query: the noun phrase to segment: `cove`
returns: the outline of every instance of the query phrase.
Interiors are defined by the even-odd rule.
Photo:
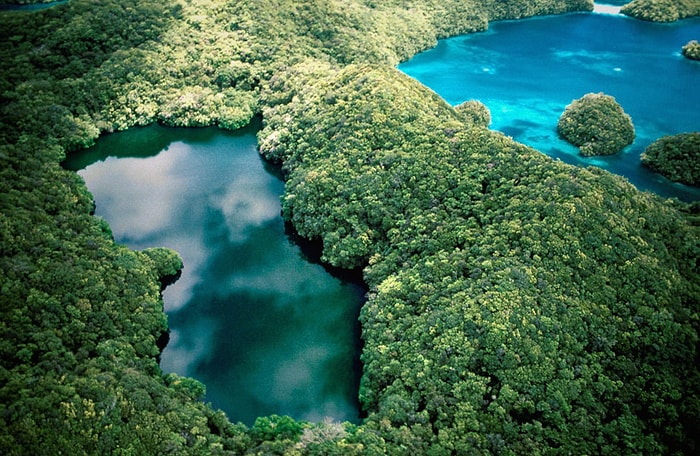
[[[436,47],[417,55],[397,68],[425,84],[453,105],[472,99],[480,100],[490,109],[493,128],[554,158],[580,166],[597,166],[623,176],[640,189],[687,201],[700,200],[700,189],[672,182],[640,165],[640,156],[646,147],[661,136],[700,130],[700,63],[684,58],[680,53],[682,45],[700,36],[700,18],[687,19],[671,24],[649,23],[613,14],[577,13],[493,23],[486,32],[440,40]],[[636,141],[615,156],[586,158],[579,155],[578,149],[557,137],[556,127],[559,117],[569,103],[589,92],[603,92],[614,97],[631,117],[636,129]]]
[[[360,339],[358,317],[365,291],[359,282],[337,278],[313,261],[313,252],[301,248],[285,230],[279,207],[284,184],[257,152],[256,125],[234,132],[210,128],[198,129],[170,128],[154,125],[103,136],[92,149],[69,155],[63,167],[79,171],[96,201],[96,214],[109,221],[115,240],[137,250],[160,245],[179,251],[186,265],[179,280],[164,291],[164,302],[172,336],[160,359],[163,371],[195,378],[207,385],[206,401],[225,411],[231,420],[251,425],[258,416],[275,414],[316,421],[328,417],[338,421],[359,422]]]

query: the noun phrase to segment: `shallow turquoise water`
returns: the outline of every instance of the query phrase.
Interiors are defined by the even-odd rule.
[[[689,201],[700,199],[700,189],[673,183],[641,166],[639,158],[645,148],[660,136],[700,130],[700,62],[690,61],[680,54],[681,47],[692,39],[700,39],[700,18],[669,24],[653,24],[615,15],[580,13],[494,23],[487,32],[441,40],[435,48],[420,54],[399,66],[400,70],[424,83],[454,105],[470,99],[479,99],[487,105],[492,115],[491,128],[500,131],[557,159],[581,166],[595,165],[626,177],[639,188]],[[558,118],[569,103],[589,92],[602,92],[614,96],[632,118],[637,134],[635,142],[621,153],[611,157],[583,158],[577,149],[559,138],[556,132]]]
[[[288,415],[298,419],[319,420],[328,417],[339,420],[359,421],[358,393],[360,370],[359,308],[364,300],[364,289],[355,283],[334,278],[321,265],[308,261],[307,254],[287,236],[279,208],[283,183],[258,155],[254,127],[232,133],[214,128],[177,129],[152,126],[104,136],[93,149],[71,155],[63,166],[80,171],[97,204],[96,214],[108,220],[116,240],[137,249],[162,245],[180,252],[185,265],[181,278],[163,292],[172,337],[161,358],[162,370],[196,378],[207,385],[206,400],[225,411],[231,420],[252,424],[256,417],[273,414]]]

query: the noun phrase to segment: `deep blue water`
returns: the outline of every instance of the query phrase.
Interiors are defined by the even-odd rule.
[[[162,370],[198,379],[207,386],[206,400],[226,412],[230,419],[251,425],[256,417],[273,414],[289,415],[297,419],[318,420],[328,417],[338,421],[359,421],[358,387],[361,368],[358,314],[366,291],[356,282],[334,278],[289,236],[279,212],[283,183],[258,154],[254,126],[233,133],[215,128],[196,129],[168,128],[155,125],[105,136],[91,149],[70,155],[64,166],[79,171],[96,200],[96,214],[109,222],[116,241],[135,249],[164,246],[180,252],[185,265],[181,278],[164,291],[164,302],[172,337],[161,357]]]
[[[700,199],[700,189],[673,183],[640,165],[640,155],[649,144],[661,136],[700,130],[700,62],[688,60],[680,54],[681,47],[692,39],[700,39],[700,17],[671,24],[656,24],[636,20],[620,15],[578,13],[494,23],[487,32],[441,40],[435,48],[420,54],[399,66],[400,70],[424,83],[453,105],[472,99],[483,101],[491,111],[492,121],[490,128],[500,131],[557,159],[581,166],[595,165],[626,177],[640,189],[653,191],[663,196],[674,196],[687,201]],[[637,137],[633,144],[615,156],[586,158],[579,155],[578,149],[559,138],[556,132],[558,118],[570,102],[590,92],[602,92],[614,96],[634,121]]]

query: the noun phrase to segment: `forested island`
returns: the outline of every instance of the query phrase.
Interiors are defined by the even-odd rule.
[[[665,136],[655,141],[647,147],[641,157],[641,163],[659,172],[671,180],[677,182],[681,182],[689,185],[700,186],[700,131],[669,136]]]
[[[7,455],[66,454],[696,454],[700,432],[698,345],[700,289],[699,206],[640,192],[622,178],[593,167],[584,169],[557,162],[488,128],[488,110],[476,101],[452,108],[430,90],[395,69],[395,65],[448,36],[486,30],[490,21],[593,9],[590,0],[263,1],[73,0],[41,11],[0,13],[0,52],[5,68],[0,75],[0,287],[3,296],[0,326],[0,452]],[[136,252],[114,242],[108,224],[93,216],[94,202],[80,176],[59,166],[68,153],[91,145],[101,134],[156,122],[176,126],[238,128],[261,116],[260,153],[280,166],[287,182],[282,213],[300,235],[323,244],[323,261],[336,267],[361,269],[370,293],[361,313],[364,371],[359,395],[366,417],[361,424],[298,421],[282,416],[261,417],[249,428],[201,402],[206,386],[195,380],[161,372],[157,360],[168,330],[160,291],[184,266],[176,252],[159,248]],[[649,8],[671,4],[693,16],[693,2],[661,0],[643,3]]]
[[[672,22],[681,19],[696,16],[700,13],[700,2],[692,0],[634,0],[622,7],[621,13],[638,19],[655,22]]]
[[[576,100],[566,107],[559,119],[557,129],[559,134],[570,143],[578,147],[582,155],[587,156],[615,154],[633,142],[635,137],[635,129],[631,118],[617,102],[614,97],[601,93],[589,93]]]
[[[700,60],[700,43],[696,40],[692,40],[682,47],[682,54],[686,57],[693,60]]]

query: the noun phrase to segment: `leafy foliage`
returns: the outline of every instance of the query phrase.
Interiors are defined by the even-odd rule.
[[[657,22],[670,22],[689,17],[700,15],[700,5],[697,1],[691,0],[634,0],[622,7],[621,13],[642,20]]]
[[[59,146],[48,147],[39,139],[24,136],[16,145],[3,145],[0,211],[0,280],[3,298],[0,351],[2,349],[0,443],[3,454],[114,454],[118,453],[159,454],[180,450],[211,451],[243,432],[232,428],[213,435],[207,423],[213,412],[187,394],[165,383],[155,359],[159,353],[157,341],[168,328],[160,294],[160,279],[180,267],[179,256],[162,248],[142,254],[113,243],[108,225],[91,215],[94,205],[82,181],[75,173],[61,170],[57,162]]]
[[[266,126],[260,133],[261,153],[282,163],[288,177],[283,212],[304,236],[323,239],[325,262],[346,267],[363,266],[370,296],[362,311],[364,373],[360,395],[369,416],[365,425],[393,447],[420,454],[560,451],[568,453],[662,453],[695,448],[689,433],[698,419],[695,400],[686,401],[699,376],[694,361],[697,339],[697,233],[672,206],[652,196],[640,194],[622,179],[596,169],[581,170],[556,162],[474,122],[398,72],[381,67],[349,66],[337,71],[313,66],[292,69],[275,83],[292,91],[291,101],[264,110]]]
[[[611,155],[616,153],[626,146],[632,143],[635,137],[635,130],[631,119],[613,97],[602,93],[589,93],[568,105],[560,117],[557,127],[559,134],[566,140],[579,148],[581,154],[585,156],[602,155]]]
[[[682,47],[682,54],[686,57],[693,60],[700,60],[700,43],[696,40],[692,40]]]
[[[669,136],[660,138],[647,147],[641,157],[642,163],[672,180],[690,185],[700,186],[700,132],[693,132]]]
[[[699,419],[697,354],[698,326],[697,228],[694,208],[639,193],[622,180],[598,170],[567,167],[485,128],[489,113],[476,101],[455,109],[390,66],[434,44],[439,37],[485,29],[491,20],[592,9],[590,0],[466,1],[245,1],[71,0],[43,11],[0,14],[0,56],[6,68],[0,74],[0,355],[0,451],[4,454],[321,454],[656,453],[694,453]],[[58,165],[70,151],[90,145],[102,133],[157,121],[171,125],[239,127],[261,112],[266,126],[259,136],[263,154],[281,163],[288,179],[283,212],[302,235],[323,241],[325,261],[338,266],[362,267],[372,294],[362,313],[365,370],[361,394],[368,418],[364,424],[299,423],[288,417],[262,417],[249,430],[199,401],[206,387],[193,379],[163,374],[156,362],[167,323],[160,294],[163,284],[182,267],[178,254],[161,248],[135,252],[114,243],[108,224],[92,215],[95,205],[81,178]]]
[[[491,114],[487,107],[481,102],[477,100],[469,100],[455,106],[455,110],[470,118],[471,122],[478,126],[488,127],[491,122]]]

